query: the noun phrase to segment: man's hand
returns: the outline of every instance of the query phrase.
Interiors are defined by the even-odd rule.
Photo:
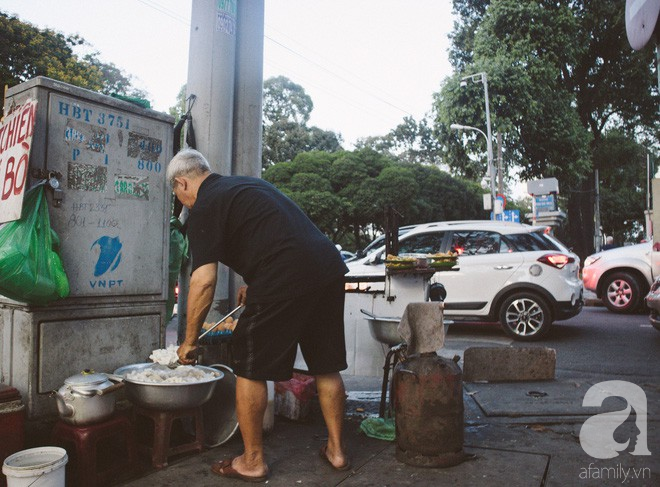
[[[211,306],[215,290],[217,275],[217,263],[210,263],[199,267],[192,273],[189,286],[187,309],[187,324],[185,338],[183,342],[177,351],[180,363],[187,365],[193,364],[196,358],[197,341],[205,318]]]
[[[248,286],[242,286],[238,288],[237,297],[237,305],[246,305],[247,297],[247,292]]]
[[[177,354],[179,358],[179,362],[184,365],[193,365],[197,358],[198,345],[190,345],[185,343],[180,345],[177,351]]]

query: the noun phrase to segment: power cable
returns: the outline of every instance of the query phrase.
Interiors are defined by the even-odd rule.
[[[344,103],[372,116],[376,120],[381,121],[383,118],[389,116],[385,113],[376,111],[368,105],[364,104],[357,100],[348,98],[337,93],[309,79],[303,74],[295,73],[297,78],[303,81],[307,88],[312,87],[324,92],[335,98],[339,99],[341,103]],[[282,69],[282,66],[272,61],[266,60],[265,63],[272,66]]]
[[[264,35],[265,38],[278,45],[309,63],[314,65],[328,73],[332,76],[365,93],[383,103],[407,115],[412,116],[412,115],[409,111],[404,109],[361,87],[349,80],[337,74],[328,68],[287,46],[269,36]]]
[[[187,19],[181,16],[176,12],[154,1],[150,0],[138,0],[139,2],[172,18],[190,27],[190,19]]]
[[[325,58],[323,54],[317,51],[310,49],[308,45],[302,44],[285,33],[275,28],[270,25],[266,24],[267,28],[277,33],[278,37],[283,37],[288,39],[294,43],[308,50],[316,58],[320,58],[324,61],[332,65],[333,69],[339,69],[362,83],[374,89],[379,91],[384,95],[390,98],[396,98],[396,96],[386,91],[380,86],[378,86],[370,80],[366,79],[355,73],[353,73],[342,65],[335,62],[330,59]]]
[[[264,34],[264,38],[273,43],[288,51],[294,55],[315,66],[335,78],[340,80],[359,91],[366,94],[382,103],[395,109],[408,116],[413,116],[411,112],[391,102],[346,78],[337,74],[337,73],[314,60],[268,35]],[[176,12],[160,4],[154,0],[138,0],[139,2],[184,24],[190,25],[190,20],[181,16]],[[345,72],[357,79],[368,84],[373,87],[378,88],[351,71],[344,69]],[[350,104],[346,99],[339,95],[326,91],[330,95],[334,96],[343,101]],[[299,44],[301,44],[294,39],[288,36],[286,36],[290,39]],[[277,31],[277,29],[273,29],[269,25],[268,28]]]

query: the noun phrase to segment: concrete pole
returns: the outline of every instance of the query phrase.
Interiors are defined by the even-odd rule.
[[[601,250],[603,242],[603,237],[601,228],[600,207],[599,177],[599,170],[595,168],[594,173],[594,177],[595,205],[594,220],[595,226],[594,239],[594,243],[595,251],[597,252]]]
[[[193,0],[192,7],[187,88],[187,98],[195,94],[196,100],[191,112],[195,134],[197,149],[207,157],[213,171],[228,176],[232,171],[232,153],[235,69],[236,61],[237,4],[236,0]],[[214,300],[206,321],[213,321],[220,318],[229,307],[229,269],[220,264]],[[179,330],[186,325],[179,318]]]
[[[646,171],[646,185],[647,189],[646,200],[646,208],[644,212],[645,216],[645,238],[647,241],[651,241],[653,237],[652,230],[652,221],[651,217],[652,213],[651,208],[651,176],[650,155],[647,150]]]
[[[236,43],[236,1],[200,0],[193,0],[192,10],[187,90],[187,95],[195,94],[196,101],[192,111],[193,122],[198,150],[207,157],[213,171],[227,175],[231,173],[232,140]]]
[[[498,191],[500,194],[504,194],[503,173],[502,148],[502,136],[500,132],[496,133],[497,147],[497,157],[498,165],[497,163],[498,186]]]
[[[261,177],[262,139],[262,113],[264,14],[264,0],[238,1],[238,26],[237,33],[234,102],[234,118],[232,174]],[[229,276],[229,300],[233,309],[237,290],[245,283],[240,276],[232,271]]]
[[[486,122],[487,134],[487,154],[488,158],[490,182],[491,200],[491,206],[493,214],[493,220],[496,220],[498,212],[495,204],[496,200],[496,177],[493,157],[491,124],[490,117],[489,100],[487,76],[484,71],[481,75],[481,79],[483,84],[485,101]]]
[[[233,150],[233,161],[232,174],[261,177],[262,136],[263,58],[264,20],[264,0],[238,1],[238,17],[235,88]]]

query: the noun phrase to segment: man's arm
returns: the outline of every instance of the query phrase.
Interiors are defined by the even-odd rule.
[[[192,364],[196,357],[188,358],[187,355],[196,349],[199,335],[205,318],[212,304],[217,278],[218,263],[210,263],[201,266],[194,271],[191,276],[188,295],[187,306],[187,323],[185,340],[177,350],[180,362],[184,364]]]

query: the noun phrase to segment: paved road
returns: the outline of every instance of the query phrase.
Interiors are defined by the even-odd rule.
[[[606,379],[620,379],[640,383],[652,383],[658,385],[660,380],[660,332],[651,327],[646,314],[621,315],[612,313],[603,307],[585,307],[581,313],[572,319],[555,323],[544,340],[531,343],[535,346],[546,346],[557,350],[557,377],[602,376]],[[486,342],[508,343],[517,346],[526,346],[530,344],[510,341],[496,325],[454,325],[450,329],[448,346],[457,341],[463,344]]]

